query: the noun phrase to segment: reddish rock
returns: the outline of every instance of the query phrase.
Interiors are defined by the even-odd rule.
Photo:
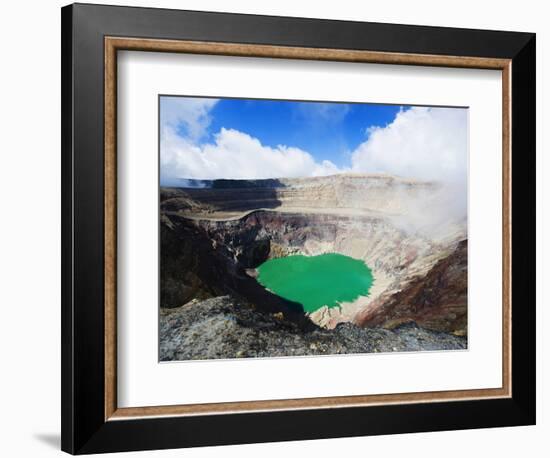
[[[457,335],[467,335],[467,239],[460,242],[453,253],[437,262],[424,277],[414,279],[401,290],[386,298],[379,298],[379,304],[374,304],[356,317],[356,323],[363,327],[369,327],[382,326],[390,329],[407,322],[414,322],[424,328],[439,331],[451,332]]]

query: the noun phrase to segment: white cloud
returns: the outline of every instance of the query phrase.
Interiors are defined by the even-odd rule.
[[[177,135],[171,127],[165,126],[162,134],[161,155],[161,184],[166,185],[176,185],[181,178],[206,179],[226,178],[233,179],[250,179],[315,176],[335,174],[340,171],[331,161],[316,162],[312,155],[298,148],[280,145],[275,148],[263,145],[259,140],[245,133],[236,130],[223,128],[216,134],[214,143],[198,144],[188,139]]]
[[[210,112],[219,100],[217,99],[199,98],[177,97],[163,96],[161,103],[161,111],[160,120],[161,126],[170,128],[173,130],[183,127],[188,138],[193,141],[198,141],[204,136],[211,122]]]
[[[214,179],[218,178],[239,179],[253,179],[329,175],[340,171],[331,161],[317,162],[311,154],[298,148],[280,145],[275,148],[263,145],[259,140],[245,133],[232,129],[222,128],[214,137],[214,143],[202,143],[212,119],[210,113],[219,99],[176,97],[163,97],[161,107],[161,184],[166,186],[181,184],[181,179]],[[341,114],[339,110],[335,111],[329,108],[322,108],[318,116],[331,116]]]
[[[467,113],[465,109],[414,107],[397,114],[393,122],[385,127],[373,127],[369,129],[369,138],[352,153],[352,169],[357,172],[384,173],[426,180],[442,181],[446,183],[460,183],[465,182],[467,175]]]
[[[385,127],[373,127],[369,129],[369,138],[352,153],[352,170],[356,172],[382,173],[437,182],[441,185],[438,190],[419,194],[413,199],[403,193],[403,202],[407,202],[406,214],[401,221],[403,228],[445,233],[443,226],[457,222],[464,223],[467,213],[467,164],[468,158],[467,109],[414,107],[397,114],[393,122]]]

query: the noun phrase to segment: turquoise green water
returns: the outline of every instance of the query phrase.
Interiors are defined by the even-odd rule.
[[[373,281],[371,269],[362,261],[340,254],[332,253],[314,256],[295,255],[266,261],[258,267],[258,282],[274,293],[288,300],[302,304],[305,312],[313,312],[323,306],[336,307],[342,302],[350,302],[361,296],[367,296]]]

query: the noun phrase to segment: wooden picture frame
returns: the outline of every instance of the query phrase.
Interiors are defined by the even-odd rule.
[[[535,34],[274,17],[77,4],[62,8],[62,412],[62,449],[73,454],[336,437],[535,424]],[[502,131],[503,271],[502,388],[488,389],[242,402],[123,408],[117,406],[116,300],[117,180],[116,144],[117,130],[116,121],[117,53],[126,50],[274,58],[492,69],[502,70]]]

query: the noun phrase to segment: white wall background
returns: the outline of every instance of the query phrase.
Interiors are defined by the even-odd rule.
[[[65,2],[28,0],[24,2],[4,2],[0,16],[2,70],[0,74],[0,194],[2,217],[0,221],[0,434],[0,455],[12,457],[43,457],[59,455],[60,403],[60,76],[60,8]],[[537,32],[538,216],[538,426],[528,427],[313,441],[150,452],[149,456],[228,457],[271,457],[307,455],[325,456],[355,454],[378,456],[442,456],[446,458],[476,456],[482,453],[500,457],[545,456],[550,446],[550,399],[547,395],[549,340],[542,335],[550,315],[543,309],[550,296],[549,288],[542,289],[546,277],[541,260],[550,257],[550,245],[541,239],[549,223],[548,195],[550,187],[543,184],[543,178],[550,176],[550,161],[543,157],[544,115],[550,107],[549,93],[543,85],[550,44],[550,14],[544,10],[545,3],[537,0],[481,2],[477,0],[450,2],[430,0],[379,2],[359,2],[352,0],[301,2],[290,0],[263,2],[248,0],[215,0],[159,1],[127,0],[131,5],[263,14],[525,31]],[[109,0],[109,4],[128,4],[115,0]]]

